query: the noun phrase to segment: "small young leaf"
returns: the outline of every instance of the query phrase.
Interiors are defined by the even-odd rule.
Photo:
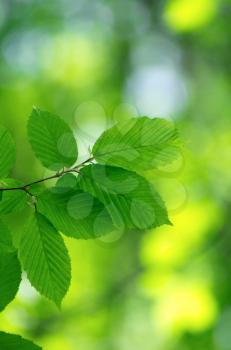
[[[26,206],[27,200],[27,194],[22,190],[9,190],[7,191],[3,191],[2,199],[0,202],[0,214],[8,214],[13,212],[17,212],[21,210]],[[9,188],[22,186],[22,183],[16,180],[12,179],[5,179],[0,181],[2,183],[4,183],[4,188]]]
[[[31,185],[28,189],[31,194],[36,197],[37,196],[44,192],[47,188],[45,184],[46,183],[39,183]]]
[[[10,134],[4,127],[0,126],[0,178],[3,178],[8,176],[14,165],[16,156],[15,145],[13,140]]]
[[[89,165],[81,170],[81,176],[78,177],[79,181],[79,186],[85,191],[90,193],[104,203],[112,218],[114,223],[118,227],[145,229],[151,228],[165,224],[170,224],[165,206],[162,200],[151,184],[143,177],[133,172],[123,169],[115,167],[99,165]]]
[[[91,239],[104,235],[113,231],[114,227],[110,216],[103,204],[89,193],[85,193],[81,190],[77,188],[76,189],[70,188],[64,191],[59,187],[55,187],[54,189],[48,190],[38,197],[38,205],[39,211],[43,213],[53,224],[54,226],[64,234],[76,238]]]
[[[59,307],[69,287],[71,276],[71,269],[69,255],[63,240],[61,236],[50,222],[41,214],[35,213],[29,220],[20,240],[19,247],[19,257],[23,267],[27,273],[28,278],[33,286],[43,295],[55,302]]]
[[[18,290],[21,280],[21,269],[20,264],[17,257],[17,253],[16,252],[12,253],[6,253],[0,250],[0,311],[2,311],[14,298]]]
[[[22,337],[18,335],[10,334],[2,332],[0,332],[0,349],[3,350],[42,350],[42,348],[36,345],[32,342],[24,339]]]
[[[68,173],[66,174],[60,178],[58,180],[56,184],[56,190],[59,189],[60,191],[61,192],[70,191],[68,190],[76,188],[77,182],[77,177],[74,175],[70,173]]]
[[[98,163],[120,167],[134,171],[143,171],[159,167],[167,164],[177,158],[179,154],[180,144],[177,131],[173,124],[169,121],[157,118],[153,119],[146,117],[141,117],[139,118],[134,118],[124,122],[119,123],[104,132],[95,144],[92,151],[94,156]]]
[[[56,171],[61,169],[64,167],[69,167],[74,164],[77,159],[78,154],[76,141],[70,127],[59,117],[48,112],[35,108],[34,107],[28,123],[28,136],[33,150],[36,156],[42,163],[45,167]]]

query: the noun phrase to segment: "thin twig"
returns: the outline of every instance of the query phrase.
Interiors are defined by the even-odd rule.
[[[36,184],[42,183],[49,180],[59,178],[63,176],[65,174],[74,172],[77,173],[81,173],[77,170],[79,169],[88,163],[92,162],[95,159],[92,157],[86,160],[78,165],[72,168],[65,170],[60,171],[62,172],[57,172],[57,173],[51,176],[47,177],[43,179],[37,180],[25,185],[16,187],[4,188],[0,188],[0,191],[5,191],[22,190],[29,194],[33,196],[29,191],[30,187]]]

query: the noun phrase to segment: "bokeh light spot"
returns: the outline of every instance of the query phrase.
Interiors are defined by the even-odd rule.
[[[217,0],[170,0],[167,5],[164,16],[167,23],[171,28],[177,31],[191,31],[196,29],[208,23],[214,16],[216,12],[217,6]]]

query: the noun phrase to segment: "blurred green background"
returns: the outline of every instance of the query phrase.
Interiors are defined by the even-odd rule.
[[[36,342],[47,350],[223,350],[231,350],[231,90],[231,0],[51,0],[0,0],[0,122],[10,129],[17,143],[17,162],[13,176],[24,181],[36,179],[47,174],[35,159],[26,138],[26,123],[33,105],[61,115],[74,129],[83,160],[88,156],[88,149],[104,129],[119,120],[139,115],[157,116],[174,120],[186,145],[184,153],[173,165],[146,174],[165,198],[174,227],[165,226],[149,232],[118,232],[94,241],[66,240],[71,252],[73,273],[71,288],[64,301],[61,313],[49,302],[39,296],[25,279],[22,284],[17,297],[0,316],[0,330],[18,333]],[[23,214],[9,221],[16,234],[21,229]]]

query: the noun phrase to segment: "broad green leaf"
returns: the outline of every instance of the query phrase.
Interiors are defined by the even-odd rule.
[[[35,108],[34,108],[28,122],[28,136],[33,150],[36,156],[42,163],[45,167],[56,171],[61,169],[64,167],[69,167],[74,164],[77,159],[78,154],[76,141],[70,127],[59,117],[48,112]]]
[[[8,214],[13,212],[17,212],[21,210],[26,206],[27,200],[27,195],[25,191],[21,190],[6,190],[8,191],[3,191],[2,199],[0,202],[0,214]],[[22,183],[16,180],[12,179],[2,179],[4,180],[0,180],[1,186],[3,188],[10,188],[22,186]]]
[[[143,177],[133,172],[116,167],[106,166],[96,164],[98,165],[89,165],[81,170],[81,176],[78,177],[80,189],[90,193],[104,203],[113,220],[114,224],[119,227],[145,229],[155,227],[164,224],[170,224],[164,203],[159,195],[154,189],[152,185]]]
[[[32,342],[24,339],[22,337],[18,335],[10,334],[2,332],[0,332],[0,349],[3,350],[42,350],[42,348],[36,345]]]
[[[15,250],[12,243],[12,238],[9,230],[6,224],[4,223],[0,220],[0,251],[9,252],[11,252]]]
[[[8,176],[12,169],[14,165],[16,156],[15,145],[13,140],[8,130],[1,126],[0,127],[0,178],[3,178]]]
[[[16,252],[10,253],[6,253],[1,250],[0,251],[0,311],[2,311],[14,298],[18,290],[21,280],[21,269],[20,264],[17,257],[17,253]],[[1,346],[0,349],[2,349]]]
[[[106,210],[103,204],[89,193],[85,193],[81,190],[71,188],[68,190],[63,191],[60,187],[55,187],[54,189],[48,190],[40,196],[38,198],[38,209],[52,222],[54,226],[64,234],[70,237],[87,239],[99,237],[113,231],[114,229],[110,215]]]
[[[94,146],[92,152],[98,163],[120,167],[134,171],[143,171],[163,166],[176,159],[179,155],[180,142],[177,131],[173,124],[169,121],[157,118],[153,119],[146,117],[141,117],[139,118],[134,118],[127,121],[120,122],[111,128],[105,131],[97,141]]]
[[[33,286],[43,295],[55,302],[60,307],[61,302],[67,292],[70,284],[71,274],[71,269],[69,255],[62,238],[53,225],[41,214],[35,212],[29,220],[21,237],[19,245],[19,257],[23,267],[27,273],[28,278]]]

